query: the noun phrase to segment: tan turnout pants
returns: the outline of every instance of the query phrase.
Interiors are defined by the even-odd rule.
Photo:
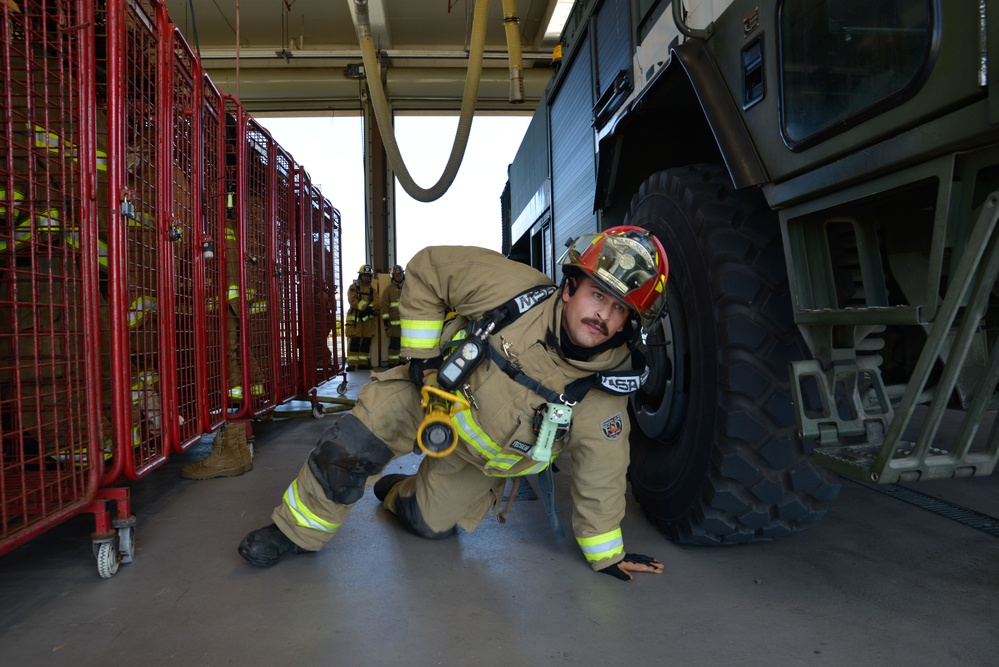
[[[506,482],[505,478],[487,477],[463,443],[459,442],[455,452],[444,458],[424,457],[415,476],[402,482],[399,491],[400,498],[415,496],[421,514],[428,527],[442,534],[457,525],[468,531],[473,530],[499,502]],[[372,375],[372,381],[360,390],[356,406],[349,412],[359,419],[396,457],[412,453],[417,430],[425,415],[420,405],[420,392],[408,378],[408,365]],[[308,550],[318,550],[334,536],[337,527],[345,522],[353,506],[336,503],[328,499],[321,485],[314,475],[307,460],[272,516],[277,526],[299,546]],[[295,486],[296,501],[328,526],[328,530],[318,530],[302,525],[290,507],[287,498]],[[373,475],[366,480],[369,488],[381,475]]]

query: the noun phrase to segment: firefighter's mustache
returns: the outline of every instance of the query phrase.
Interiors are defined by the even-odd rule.
[[[605,322],[599,319],[595,318],[584,318],[581,320],[584,325],[590,325],[598,327],[603,335],[608,335],[609,333],[607,326]]]

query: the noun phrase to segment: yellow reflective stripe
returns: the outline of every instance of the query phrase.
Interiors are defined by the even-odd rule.
[[[108,251],[108,245],[98,239],[98,262],[101,267],[105,269],[109,268]],[[81,246],[79,235],[76,231],[70,231],[65,233],[65,238],[69,246],[79,250]]]
[[[128,308],[128,315],[127,320],[129,328],[133,327],[141,321],[145,315],[146,311],[153,313],[157,312],[158,307],[156,298],[148,296],[143,296],[132,301]]]
[[[242,385],[238,386],[235,386],[229,389],[228,395],[230,399],[242,400],[243,394]]]
[[[261,396],[265,394],[263,385],[258,383],[258,384],[251,385],[251,395],[256,396]]]
[[[240,295],[240,289],[238,285],[232,284],[228,286],[227,295],[227,301],[231,301],[239,299]]]
[[[624,553],[622,530],[618,528],[605,534],[584,538],[577,538],[577,542],[584,554],[588,562],[593,563]]]
[[[388,320],[389,318],[389,314],[387,313],[383,313],[382,315],[382,319],[384,320]]]
[[[397,301],[390,301],[389,305],[391,309],[392,308],[396,308],[399,306],[399,302]]]
[[[36,125],[34,127],[35,146],[39,148],[46,148],[52,152],[59,152],[62,142],[59,135],[55,133],[46,131],[44,127]],[[75,147],[70,154],[75,155]]]
[[[16,248],[23,243],[29,241],[31,238],[31,233],[30,231],[19,230],[14,233],[13,238],[14,243],[12,247]],[[0,250],[5,250],[8,248],[6,241],[0,241]]]
[[[226,241],[235,241],[237,240],[235,228],[226,227],[225,232],[225,237]]]
[[[389,323],[394,326],[399,326],[401,323],[401,321],[396,319],[397,320],[390,320],[390,322]]]
[[[443,327],[443,320],[416,320],[401,318],[402,329],[401,336],[401,343],[403,347],[415,349],[433,349],[438,347],[440,343],[440,334]]]
[[[546,462],[538,462],[526,470],[510,474],[511,468],[523,461],[524,457],[512,454],[504,453],[502,447],[493,441],[475,421],[472,417],[470,410],[463,410],[454,415],[451,419],[457,430],[460,437],[471,445],[488,460],[483,472],[488,476],[497,477],[504,477],[534,474],[543,470],[549,464]]]
[[[133,212],[128,217],[128,227],[138,228],[143,227],[145,228],[156,229],[156,220],[155,216],[140,212],[139,213]]]
[[[13,201],[18,202],[24,201],[25,195],[20,191],[15,189],[13,192]],[[2,201],[7,199],[7,193],[4,188],[0,188],[0,204]],[[6,206],[0,205],[0,215],[4,215],[7,211]],[[15,206],[15,211],[17,210]]]
[[[367,300],[360,300],[358,303],[357,310],[361,310],[365,308],[370,304]]]
[[[132,399],[133,404],[139,402],[143,395],[143,390],[150,388],[159,381],[158,373],[154,371],[146,371],[141,373],[137,377],[137,381],[131,385]]]
[[[59,211],[55,209],[51,209],[40,213],[36,216],[35,230],[42,232],[47,232],[56,231],[61,228],[61,224],[59,220]],[[25,226],[29,223],[25,222],[18,226],[21,227]]]
[[[299,498],[297,478],[288,487],[283,497],[283,501],[294,517],[298,525],[331,535],[335,533],[341,525],[324,520],[309,509]]]

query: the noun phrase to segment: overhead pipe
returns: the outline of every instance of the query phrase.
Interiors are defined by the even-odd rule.
[[[524,103],[523,69],[522,60],[522,49],[520,37],[519,19],[516,14],[516,0],[503,0],[503,9],[505,30],[509,59],[510,81],[510,103]]]
[[[367,82],[378,127],[383,139],[389,163],[406,192],[417,201],[430,202],[437,200],[448,190],[458,172],[467,144],[478,91],[488,14],[489,0],[476,0],[473,19],[468,68],[459,117],[459,123],[449,159],[438,182],[430,188],[423,188],[416,183],[408,172],[395,139],[391,115],[386,98],[371,32],[367,0],[347,0],[354,5],[355,27],[361,49]]]

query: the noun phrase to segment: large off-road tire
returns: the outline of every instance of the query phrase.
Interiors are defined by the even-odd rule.
[[[806,357],[807,349],[794,323],[779,223],[757,190],[735,190],[722,166],[698,165],[658,172],[645,182],[631,202],[626,223],[653,230],[665,247],[671,268],[667,286],[667,314],[648,339],[650,378],[632,400],[631,464],[629,470],[633,493],[650,519],[672,540],[688,544],[729,544],[762,541],[796,533],[819,520],[842,486],[837,477],[816,464],[796,434],[789,378],[789,361]]]

